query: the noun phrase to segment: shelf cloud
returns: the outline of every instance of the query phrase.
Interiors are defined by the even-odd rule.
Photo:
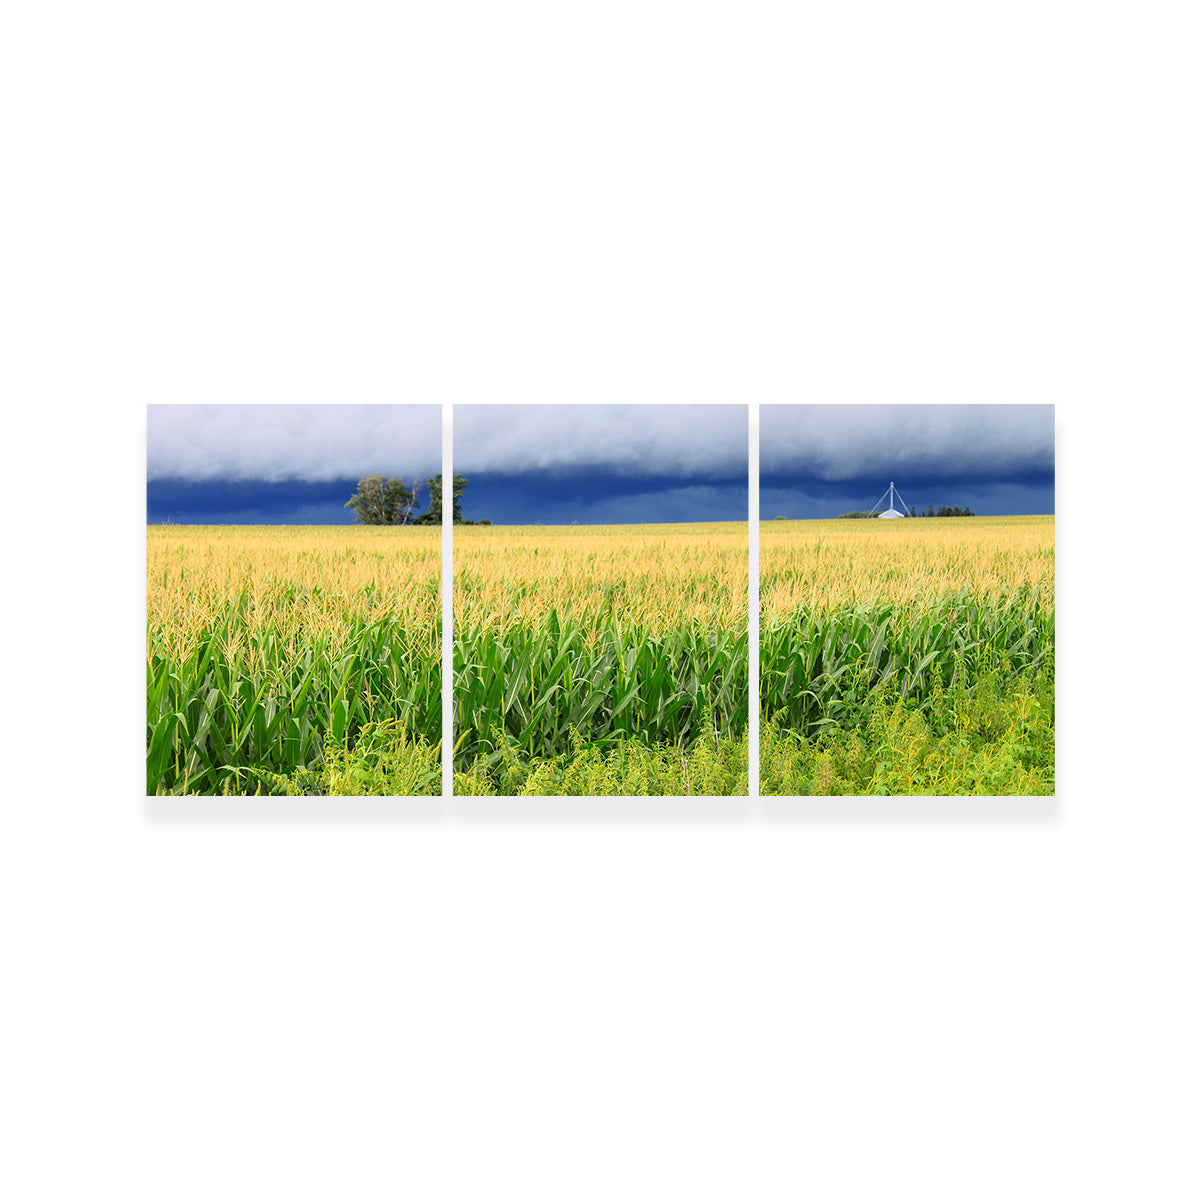
[[[197,482],[218,480],[275,483],[286,481],[322,482],[378,474],[402,477],[435,475],[441,468],[441,414],[440,405],[292,405],[288,404],[226,405],[161,405],[147,406],[147,477],[150,482],[169,479]]]
[[[454,470],[461,473],[480,472],[519,475],[534,471],[561,473],[601,470],[623,477],[677,478],[688,482],[745,479],[748,461],[748,417],[746,405],[456,405],[454,411]]]
[[[1053,405],[763,405],[760,410],[760,468],[763,475],[828,482],[874,478],[886,482],[905,478],[988,481],[1053,477],[1054,465],[1054,410]]]

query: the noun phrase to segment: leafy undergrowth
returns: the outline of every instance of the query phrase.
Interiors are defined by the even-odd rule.
[[[389,720],[364,726],[353,747],[338,745],[331,735],[327,734],[321,761],[313,768],[298,768],[287,775],[250,768],[236,772],[241,788],[226,782],[221,795],[317,795],[340,796],[375,795],[400,796],[441,795],[440,744],[413,738],[399,721]]]
[[[917,712],[910,699],[899,699],[890,683],[874,690],[866,699],[853,725],[828,724],[815,736],[805,738],[784,727],[781,717],[764,726],[761,742],[760,790],[763,795],[1044,795],[1054,792],[1054,684],[1052,672],[1013,676],[996,669],[980,673],[970,686],[958,670],[949,691],[938,687]]]
[[[551,758],[528,758],[507,742],[492,756],[476,758],[468,770],[454,774],[455,795],[545,796],[590,795],[601,796],[746,795],[748,787],[748,736],[721,736],[710,727],[685,751],[678,746],[648,745],[635,738],[621,738],[610,744],[586,743],[572,730],[570,751]]]

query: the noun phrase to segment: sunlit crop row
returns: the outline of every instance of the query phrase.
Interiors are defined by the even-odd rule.
[[[540,619],[551,610],[593,628],[615,621],[661,632],[684,623],[729,629],[746,627],[748,540],[745,523],[684,525],[515,527],[455,528],[454,607],[456,624],[472,628],[521,624]]]
[[[784,620],[795,611],[820,611],[850,605],[928,600],[947,593],[967,592],[980,598],[1024,592],[1053,607],[1054,579],[1054,519],[1038,517],[936,518],[885,520],[765,521],[760,528],[760,600],[764,625]]]

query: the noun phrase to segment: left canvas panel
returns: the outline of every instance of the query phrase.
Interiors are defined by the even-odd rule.
[[[147,411],[147,793],[186,795],[435,795],[441,791],[441,411],[438,405],[151,405]]]

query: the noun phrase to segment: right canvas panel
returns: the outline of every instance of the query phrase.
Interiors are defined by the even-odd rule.
[[[764,795],[1042,795],[1054,792],[1055,603],[1054,414],[1053,405],[763,405],[760,410],[760,792]]]

